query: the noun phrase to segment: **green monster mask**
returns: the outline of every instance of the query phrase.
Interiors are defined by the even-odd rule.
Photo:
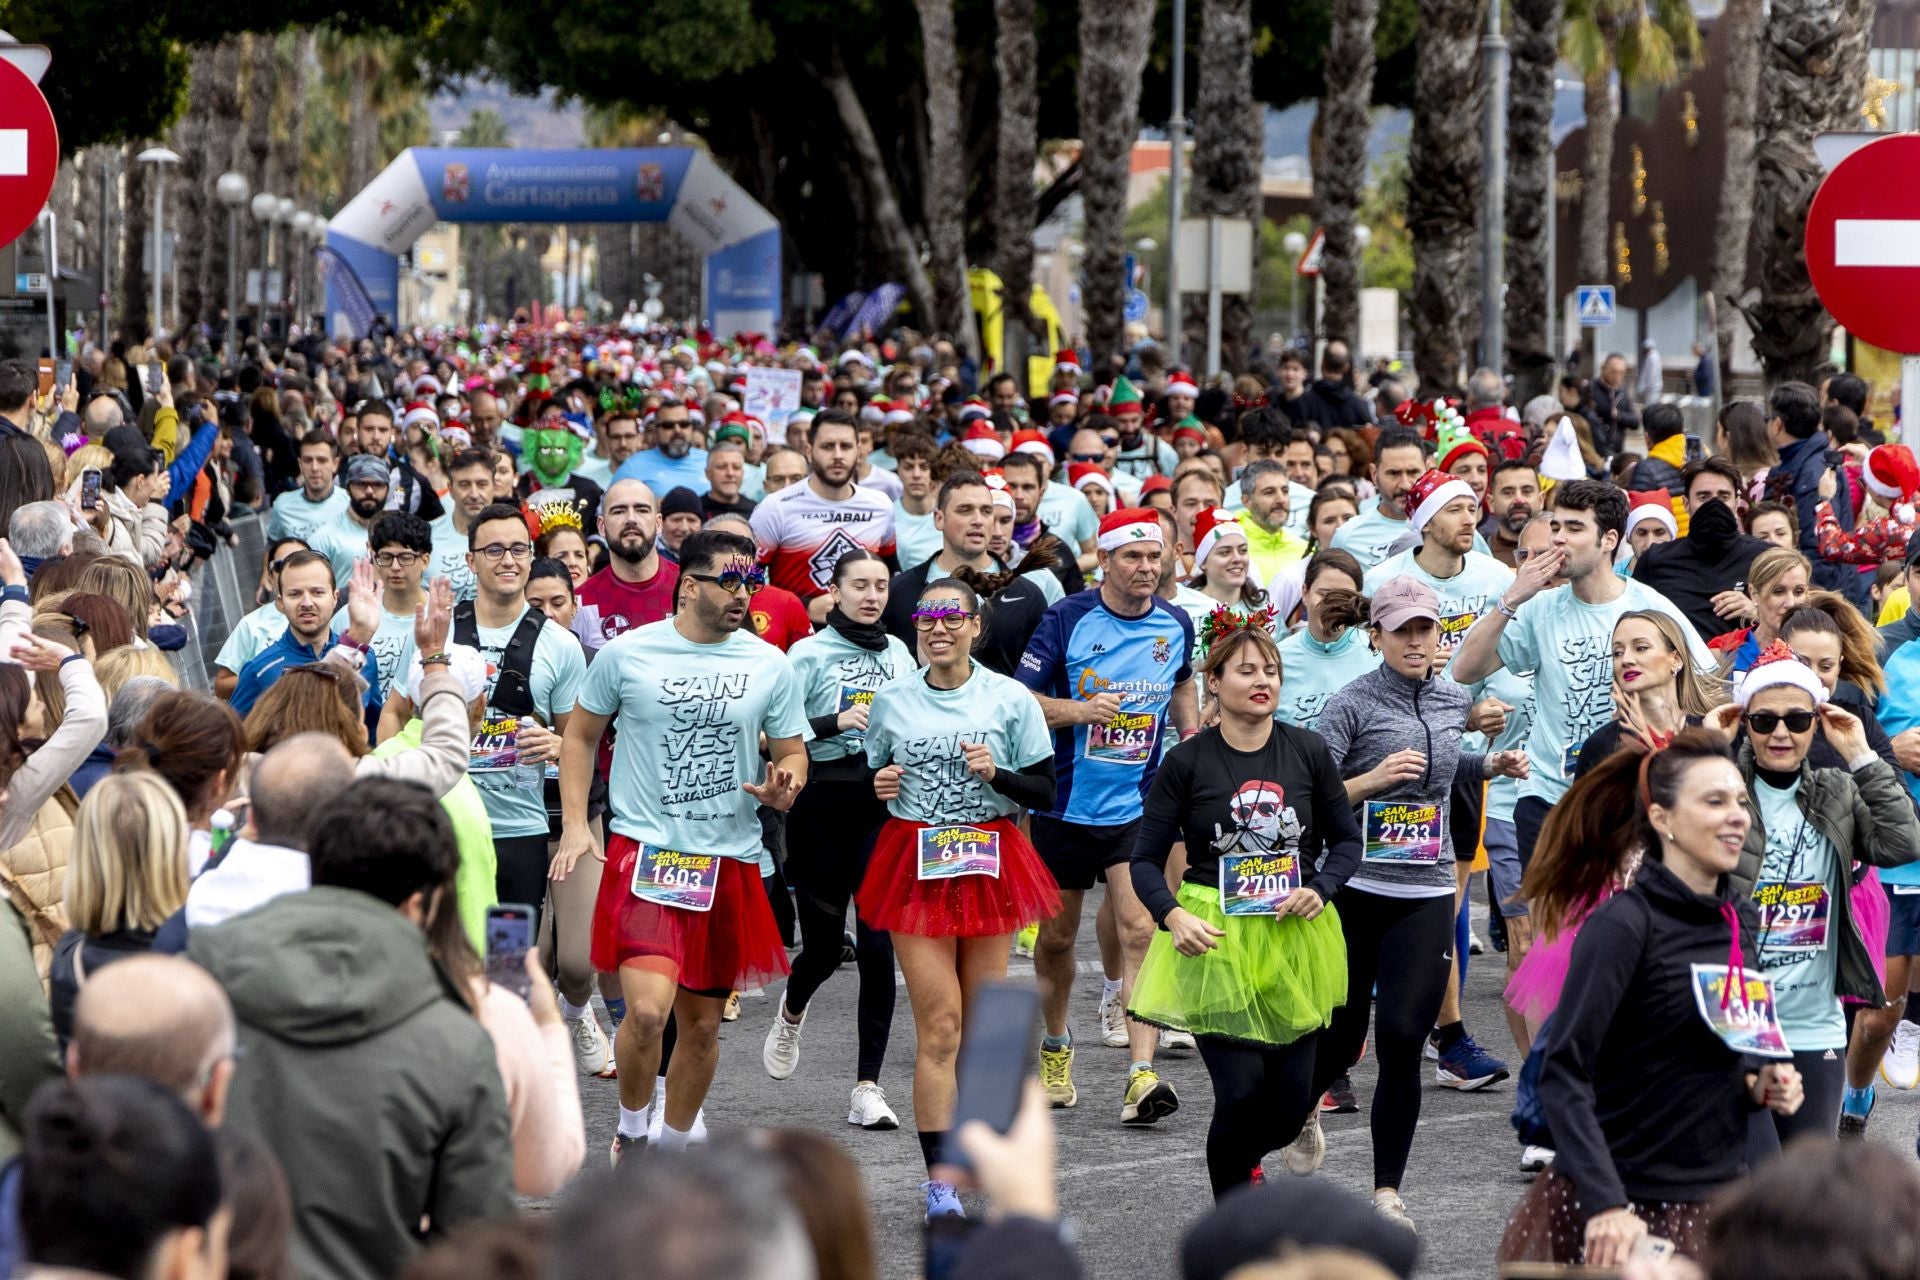
[[[530,447],[526,454],[531,472],[543,488],[556,488],[564,485],[583,458],[584,442],[564,420],[556,420],[551,427],[531,428],[523,434]]]

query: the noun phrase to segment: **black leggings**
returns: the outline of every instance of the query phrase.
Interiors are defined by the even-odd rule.
[[[1196,1042],[1211,1079],[1215,1098],[1214,1111],[1208,1132],[1206,1155],[1212,1190],[1217,1197],[1248,1182],[1266,1154],[1289,1145],[1298,1135],[1321,1095],[1313,1089],[1318,1033],[1312,1033],[1284,1046],[1257,1046],[1212,1036],[1198,1036]]]
[[[1454,968],[1453,894],[1401,900],[1348,886],[1335,896],[1350,967],[1347,1002],[1334,1012],[1330,1027],[1321,1034],[1313,1088],[1315,1098],[1354,1065],[1367,1036],[1369,1013],[1377,1001],[1373,1043],[1379,1071],[1370,1113],[1375,1187],[1400,1188],[1421,1107],[1421,1055]]]
[[[1783,1116],[1768,1110],[1754,1110],[1749,1119],[1748,1163],[1751,1170],[1780,1153],[1783,1148],[1797,1138],[1806,1134],[1829,1140],[1834,1139],[1846,1084],[1845,1067],[1846,1051],[1844,1047],[1832,1051],[1812,1050],[1797,1052],[1793,1055],[1793,1064],[1801,1074],[1804,1094],[1802,1106],[1791,1116]]]

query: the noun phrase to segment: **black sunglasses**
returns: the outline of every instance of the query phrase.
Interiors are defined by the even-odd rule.
[[[1755,712],[1746,714],[1743,719],[1751,730],[1762,736],[1771,735],[1783,721],[1791,734],[1808,733],[1817,718],[1813,711],[1795,711],[1787,713]]]

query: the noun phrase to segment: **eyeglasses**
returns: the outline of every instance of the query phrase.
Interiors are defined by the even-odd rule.
[[[373,556],[374,565],[384,569],[396,566],[407,568],[426,558],[419,553],[407,552],[398,553],[379,553]]]
[[[913,615],[913,621],[917,631],[928,632],[933,630],[936,624],[943,625],[946,630],[955,631],[961,628],[966,621],[975,617],[974,613],[962,609],[952,608],[938,608],[934,609],[917,609]]]
[[[1101,438],[1104,444],[1110,449],[1118,447],[1120,442],[1118,436],[1103,436]]]
[[[764,567],[756,566],[748,569],[728,569],[718,574],[708,574],[688,573],[684,575],[698,581],[707,582],[717,586],[727,594],[738,594],[743,588],[750,592],[763,587],[767,581],[767,573]]]
[[[1070,461],[1084,463],[1101,463],[1105,457],[1104,451],[1098,453],[1069,453],[1068,457]]]
[[[531,558],[534,549],[530,543],[521,542],[512,544],[492,544],[475,549],[490,562],[498,563],[504,557],[510,556],[515,560],[525,561]]]
[[[1797,734],[1806,733],[1813,727],[1816,717],[1813,711],[1793,711],[1788,713],[1756,712],[1747,714],[1743,718],[1748,727],[1757,734],[1764,736],[1770,735],[1784,722],[1790,733]]]

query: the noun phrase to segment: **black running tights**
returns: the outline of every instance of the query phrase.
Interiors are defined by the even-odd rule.
[[[1196,1042],[1211,1080],[1216,1102],[1207,1138],[1206,1158],[1213,1192],[1218,1197],[1247,1182],[1266,1154],[1291,1144],[1319,1101],[1313,1085],[1318,1033],[1311,1033],[1285,1046],[1258,1046],[1211,1036],[1198,1036]]]
[[[878,1081],[884,1060],[896,1001],[894,955],[889,933],[871,929],[863,920],[857,920],[855,953],[858,976],[856,1081]],[[835,972],[842,959],[845,928],[845,908],[830,910],[804,889],[796,898],[803,947],[793,961],[783,1006],[794,1013],[802,1013],[821,985]]]
[[[1379,1070],[1370,1112],[1375,1187],[1400,1188],[1420,1112],[1422,1052],[1454,970],[1454,899],[1452,893],[1424,898],[1393,898],[1348,886],[1336,895],[1349,966],[1347,1002],[1334,1012],[1330,1026],[1321,1035],[1313,1089],[1315,1098],[1355,1064],[1367,1036],[1370,1009],[1375,1015],[1373,1044]]]

